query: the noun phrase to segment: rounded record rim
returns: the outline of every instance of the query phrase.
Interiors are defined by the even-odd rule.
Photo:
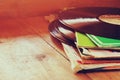
[[[64,36],[65,35],[61,33],[58,29],[58,25],[60,25],[59,22],[60,24],[59,20],[54,20],[56,21],[51,22],[48,27],[48,29],[51,35],[55,38],[61,42],[65,43],[69,45],[74,45],[74,40],[72,40]]]
[[[59,21],[67,27],[72,29],[76,31],[79,31],[83,33],[87,33],[97,35],[106,37],[110,37],[119,38],[120,36],[120,25],[117,25],[104,22],[99,19],[99,16],[108,14],[115,15],[120,15],[120,8],[103,7],[102,7],[84,7],[80,8],[76,8],[65,10],[60,13],[59,13],[58,17]],[[91,19],[91,21],[88,22],[83,20],[83,21],[76,25],[72,24],[73,23],[67,24],[69,23],[65,22],[65,20],[74,19],[79,19],[77,18],[86,19]],[[99,31],[95,31],[96,28]],[[117,30],[118,31],[113,31],[113,30]],[[92,19],[96,19],[94,20],[92,21]],[[91,30],[90,28],[91,26]],[[106,31],[107,29],[107,33]],[[92,27],[93,26],[95,27]]]

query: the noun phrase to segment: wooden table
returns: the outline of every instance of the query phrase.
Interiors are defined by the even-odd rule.
[[[73,73],[70,67],[70,63],[68,59],[65,56],[65,54],[63,50],[62,51],[62,46],[57,47],[59,46],[56,45],[60,43],[55,43],[51,37],[48,30],[48,25],[49,23],[43,17],[38,16],[38,17],[18,18],[12,18],[0,19],[0,80],[120,80],[120,71],[116,71],[96,72],[88,72],[90,73],[85,72],[81,73],[83,72],[77,74]]]

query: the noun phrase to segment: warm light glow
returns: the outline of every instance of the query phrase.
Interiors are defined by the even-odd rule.
[[[38,74],[39,76],[41,75],[40,72],[39,67],[42,67],[38,59],[36,59],[36,56],[41,54],[45,53],[44,49],[42,49],[38,43],[42,44],[41,43],[41,38],[38,36],[22,36],[24,37],[19,37],[10,39],[5,42],[0,44],[0,72],[1,74],[0,79],[3,80],[22,80],[26,79],[29,80],[34,79],[34,77],[35,75],[37,79]]]

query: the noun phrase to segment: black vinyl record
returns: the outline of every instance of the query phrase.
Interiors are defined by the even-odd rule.
[[[116,8],[102,7],[85,7],[81,8],[76,8],[70,9],[63,11],[58,15],[59,21],[67,27],[68,27],[76,31],[83,32],[83,33],[87,33],[101,36],[107,37],[120,39],[120,8]],[[103,15],[110,16],[111,18],[111,14],[113,16],[118,16],[118,20],[119,20],[118,24],[114,24],[107,22],[101,20],[100,17],[103,16],[105,16]]]

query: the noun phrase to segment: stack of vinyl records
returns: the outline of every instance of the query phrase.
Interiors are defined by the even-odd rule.
[[[74,8],[65,10],[59,13],[57,18],[55,20],[50,23],[49,28],[50,34],[61,42],[63,46],[65,52],[67,56],[71,63],[71,67],[72,69],[75,73],[81,71],[96,71],[101,70],[99,71],[106,70],[120,70],[120,9],[118,8],[99,7],[85,7],[81,8]]]

